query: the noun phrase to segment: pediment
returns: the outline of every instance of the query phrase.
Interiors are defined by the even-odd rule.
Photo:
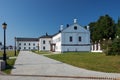
[[[90,32],[88,30],[78,24],[74,24],[72,25],[68,26],[70,27],[66,27],[65,30],[64,28],[62,32]]]

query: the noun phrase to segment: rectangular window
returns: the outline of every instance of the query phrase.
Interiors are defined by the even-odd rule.
[[[43,44],[45,44],[45,40],[43,40]]]
[[[31,49],[29,46],[29,51]]]
[[[21,47],[19,47],[19,50],[21,50]]]
[[[18,44],[21,45],[21,43]]]
[[[26,48],[27,47],[24,47],[24,51]]]
[[[35,47],[32,48],[35,50]]]
[[[81,42],[81,36],[79,36],[78,41]]]
[[[26,43],[23,44],[26,45]]]
[[[30,47],[30,42],[29,45]]]
[[[44,45],[43,50],[45,50],[45,46]]]
[[[33,43],[33,46],[35,46],[35,43]]]
[[[70,36],[69,39],[70,42],[74,41],[73,40],[72,36]]]

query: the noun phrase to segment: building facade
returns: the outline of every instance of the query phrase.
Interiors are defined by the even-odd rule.
[[[48,35],[46,32],[46,35],[44,35],[38,38],[16,38],[17,44],[17,49],[20,50],[34,50],[39,49],[41,51],[50,51],[61,52],[76,51],[90,51],[91,48],[89,47],[91,46],[90,41],[90,36],[89,27],[87,27],[87,29],[84,28],[78,24],[76,19],[74,19],[74,23],[71,25],[69,26],[68,24],[65,28],[62,24],[59,31],[59,32],[53,35]]]
[[[47,34],[46,32],[46,35],[41,36],[39,39],[39,50],[42,51],[50,51],[50,43],[52,39],[52,36]]]
[[[90,36],[89,27],[87,27],[87,29],[84,28],[79,25],[75,19],[74,22],[72,25],[68,26],[64,29],[63,29],[57,34],[53,36],[51,46],[52,44],[52,50],[54,51],[61,52],[76,51],[90,51]]]
[[[37,46],[39,46],[38,43],[39,42],[38,38],[17,38],[16,36],[16,46],[17,50],[38,50],[39,47]]]

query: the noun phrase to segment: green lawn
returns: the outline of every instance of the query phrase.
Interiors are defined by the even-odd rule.
[[[15,55],[14,56],[15,52],[13,51],[6,51],[7,58],[8,57],[14,57]],[[0,51],[0,57],[4,56],[3,55],[3,51]],[[17,56],[19,52],[17,50],[16,52]]]
[[[78,67],[87,69],[92,70],[106,72],[111,72],[120,73],[120,56],[105,56],[104,54],[100,53],[85,53],[79,52],[81,53],[77,52],[70,52],[62,54],[50,55],[46,55],[47,57],[55,59],[65,63],[72,64],[70,65],[76,66]]]
[[[12,73],[11,72],[11,68],[12,69],[16,59],[7,59],[7,66],[5,70],[2,71],[8,74]],[[15,55],[14,56],[14,51],[8,51],[6,53],[8,58],[9,57],[14,57]],[[3,52],[1,50],[0,52],[0,57],[4,56],[3,55]],[[16,52],[16,53],[18,57],[19,52]]]
[[[14,65],[16,59],[7,59],[7,66],[5,70],[1,70],[7,74],[10,74],[11,73],[11,69],[13,69],[13,65]]]

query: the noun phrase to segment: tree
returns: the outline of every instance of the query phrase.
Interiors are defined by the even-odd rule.
[[[103,40],[103,38],[104,38],[108,40],[110,36],[112,39],[115,38],[115,32],[116,34],[115,29],[115,24],[113,20],[109,15],[104,15],[106,16],[100,16],[98,20],[96,22],[92,22],[89,24],[90,28],[91,36],[92,41],[97,41],[98,43],[99,40]]]
[[[116,55],[120,55],[120,38],[115,38],[117,39],[114,39],[112,46],[111,53],[112,51],[112,54]]]
[[[120,38],[120,18],[118,18],[118,21],[116,25],[116,36],[119,36]]]
[[[104,15],[106,16],[101,16],[96,25],[97,26],[99,27],[99,32],[100,32],[102,37],[108,39],[110,38],[108,37],[114,38],[115,36],[115,24],[111,17],[108,15]]]
[[[95,29],[96,22],[92,22],[89,24],[90,28],[90,34],[91,32],[90,36],[92,41],[95,42],[96,38],[95,40],[96,37],[96,34],[94,34],[96,30]]]

